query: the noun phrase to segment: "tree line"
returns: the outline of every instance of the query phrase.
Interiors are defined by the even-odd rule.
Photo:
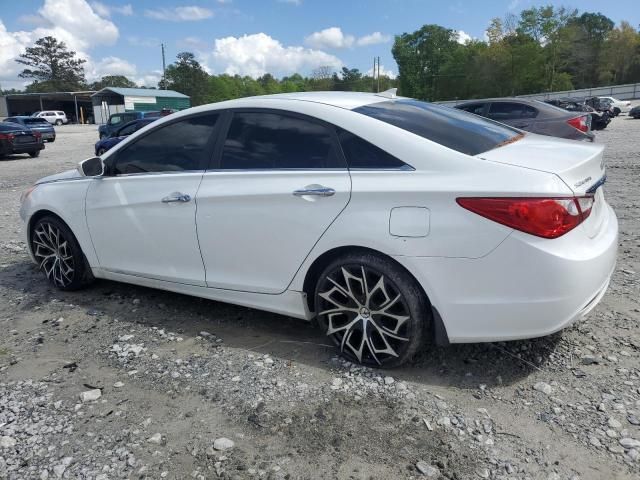
[[[516,15],[492,19],[484,40],[473,39],[460,45],[457,31],[437,25],[426,25],[414,32],[396,36],[392,51],[399,68],[399,88],[403,95],[428,100],[468,99],[506,96],[640,82],[640,33],[625,21],[616,27],[613,21],[600,13],[585,12],[580,14],[578,10],[548,6],[525,9]]]
[[[461,44],[455,30],[432,24],[426,25],[414,32],[397,35],[391,52],[400,70],[396,80],[382,75],[379,80],[356,69],[344,67],[338,72],[327,66],[316,68],[308,77],[298,74],[277,78],[268,73],[257,78],[237,75],[210,75],[191,52],[180,52],[157,87],[175,90],[191,97],[192,106],[253,95],[319,90],[360,91],[368,92],[397,87],[402,95],[431,101],[505,96],[640,82],[640,33],[625,21],[617,27],[612,20],[600,13],[585,12],[561,7],[546,6],[525,9],[518,15],[512,14],[492,20],[483,40],[473,39]],[[137,87],[134,82],[122,75],[110,75],[91,83],[86,82],[84,67],[85,60],[81,59],[62,42],[52,37],[43,37],[25,51],[16,61],[26,66],[19,76],[34,80],[24,89],[29,92],[96,90],[106,87]]]

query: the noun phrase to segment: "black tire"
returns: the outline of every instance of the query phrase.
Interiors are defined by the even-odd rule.
[[[621,112],[620,108],[616,107],[614,107],[614,115],[617,117]]]
[[[410,360],[420,348],[424,346],[431,331],[432,317],[429,303],[424,293],[414,278],[391,260],[371,253],[355,251],[333,260],[318,277],[314,297],[318,324],[340,350],[341,355],[353,362],[374,367],[390,368],[398,366]],[[345,307],[341,312],[339,306]]]
[[[101,156],[105,153],[106,153],[107,150],[104,148],[100,148],[97,152],[97,156]]]
[[[55,125],[57,126],[61,126],[63,124],[62,120],[59,119],[55,121]]]
[[[31,158],[35,158],[39,156],[40,154],[40,150],[36,150],[28,153]]]
[[[76,238],[66,224],[55,216],[44,216],[35,222],[31,230],[30,237],[31,249],[40,269],[44,272],[51,284],[60,290],[69,291],[77,290],[92,282],[93,278],[84,255]]]

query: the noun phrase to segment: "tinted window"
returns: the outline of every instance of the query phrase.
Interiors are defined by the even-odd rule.
[[[40,125],[47,124],[48,126],[48,122],[45,120],[47,119],[39,118],[29,118],[25,119],[20,120],[26,124],[35,124],[37,127],[38,123]]]
[[[115,174],[125,174],[151,172],[174,172],[205,169],[210,157],[209,141],[213,133],[219,114],[208,114],[193,117],[166,125],[152,131],[117,153],[113,170]]]
[[[338,153],[330,130],[323,125],[300,117],[275,113],[259,112],[235,112],[233,117],[224,146],[220,169],[277,169],[298,168],[313,169],[345,167]]]
[[[488,117],[497,121],[513,119],[534,118],[537,114],[537,110],[532,107],[520,103],[508,102],[493,102],[490,106]]]
[[[459,106],[455,107],[457,108],[464,111],[478,115],[482,115],[484,111],[484,108],[485,104],[474,104],[470,105]]]
[[[347,160],[349,168],[356,169],[360,168],[365,169],[388,169],[411,168],[410,166],[376,146],[357,136],[340,128],[338,134],[341,146]]]
[[[402,100],[380,102],[356,108],[355,111],[403,129],[451,149],[470,155],[475,155],[493,148],[521,133],[519,131],[484,118],[451,108],[410,99]]]
[[[117,135],[120,136],[125,136],[129,135],[133,133],[137,130],[137,125],[134,121],[134,123],[131,123],[124,126],[118,131]]]

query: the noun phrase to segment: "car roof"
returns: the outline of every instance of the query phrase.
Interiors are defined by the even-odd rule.
[[[403,99],[404,97],[391,96],[391,94],[381,94],[358,92],[319,91],[317,92],[301,92],[287,93],[249,97],[236,100],[245,100],[256,99],[267,100],[271,99],[276,100],[293,100],[325,104],[351,110],[369,104],[387,101],[394,99]],[[231,103],[235,101],[233,100],[227,102],[232,109]]]

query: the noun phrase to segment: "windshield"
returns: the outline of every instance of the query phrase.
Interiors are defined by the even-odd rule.
[[[470,155],[476,155],[523,138],[521,132],[505,125],[482,117],[459,110],[451,108],[410,99],[401,99],[371,104],[356,108],[354,111],[395,126],[462,153]]]

